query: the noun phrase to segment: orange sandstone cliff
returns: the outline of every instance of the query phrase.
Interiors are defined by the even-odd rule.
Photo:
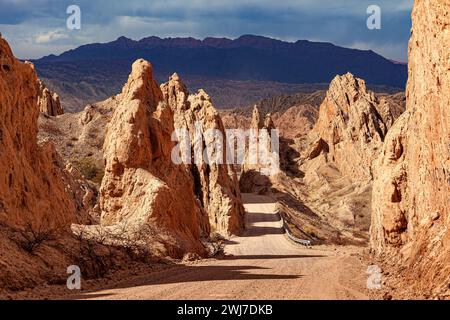
[[[430,295],[449,294],[450,260],[450,80],[450,3],[445,0],[434,1],[416,0],[412,16],[413,20],[412,36],[409,45],[409,78],[407,88],[407,112],[398,120],[388,134],[381,156],[377,161],[372,206],[371,247],[376,254],[400,267],[400,274],[406,282],[412,284],[415,291]]]

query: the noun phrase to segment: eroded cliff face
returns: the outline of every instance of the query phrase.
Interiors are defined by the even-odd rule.
[[[406,241],[406,231],[408,224],[406,218],[407,204],[407,173],[408,169],[406,156],[408,147],[407,137],[410,119],[411,115],[410,111],[406,111],[396,122],[387,135],[381,154],[378,159],[374,162],[374,173],[375,177],[372,195],[373,202],[372,207],[371,240],[372,248],[379,253],[383,252],[385,244],[389,244],[395,246],[399,246]]]
[[[365,82],[349,73],[336,77],[331,83],[324,100],[320,107],[318,119],[312,131],[300,143],[300,171],[304,173],[303,181],[306,190],[303,198],[307,206],[321,216],[333,226],[341,230],[342,239],[349,239],[353,242],[362,244],[368,242],[371,217],[370,203],[372,190],[373,172],[372,166],[374,161],[380,153],[387,134],[399,113],[400,106],[384,97],[378,97],[366,87]]]
[[[77,203],[73,199],[67,184],[63,179],[64,166],[49,141],[37,144],[37,121],[39,113],[38,103],[39,83],[33,66],[28,63],[22,63],[15,59],[6,41],[0,38],[0,102],[1,106],[0,115],[0,169],[2,173],[0,181],[0,221],[11,226],[21,226],[30,223],[36,226],[44,225],[49,228],[67,226],[77,221],[78,213]]]
[[[450,3],[444,0],[436,1],[416,0],[412,16],[413,20],[412,35],[409,46],[409,78],[407,88],[407,113],[396,122],[384,145],[382,156],[378,163],[372,204],[373,210],[372,216],[371,241],[372,249],[379,255],[393,260],[405,269],[402,275],[421,292],[426,292],[430,288],[436,295],[448,290],[448,278],[450,274],[450,215],[450,54]]]
[[[41,112],[49,116],[56,116],[64,114],[64,110],[61,104],[60,99],[57,93],[51,93],[49,89],[45,85],[42,81],[38,80],[39,85],[38,104],[40,112]]]
[[[177,257],[187,252],[202,253],[201,237],[209,237],[208,219],[194,193],[195,187],[189,172],[184,166],[176,165],[171,161],[171,152],[174,145],[171,139],[173,128],[173,114],[171,108],[165,103],[162,92],[153,77],[152,68],[149,62],[140,59],[134,63],[127,83],[117,98],[119,102],[108,126],[103,150],[106,169],[101,188],[100,207],[102,212],[101,219],[101,226],[115,226],[117,231],[120,226],[126,232],[134,232],[146,227],[152,240],[152,245],[164,245],[160,253]]]
[[[226,136],[225,131],[220,115],[213,105],[210,97],[202,89],[196,94],[189,95],[188,90],[176,73],[169,80],[169,81],[161,86],[165,101],[174,114],[174,129],[179,130],[186,130],[190,138],[191,164],[185,165],[190,171],[194,185],[196,195],[202,206],[208,214],[211,231],[226,235],[241,233],[244,228],[244,211],[235,168],[233,164],[227,164],[226,157],[228,146],[224,144]],[[196,147],[195,142],[199,135],[209,130],[216,130],[222,134],[224,142],[218,141],[216,136],[205,134],[203,138],[202,150],[208,149],[213,151],[212,157],[221,157],[222,163],[208,163],[195,161],[193,153]],[[214,146],[223,145],[222,154],[218,154]]]
[[[57,278],[61,275],[66,276],[66,267],[72,263],[67,253],[66,240],[70,238],[70,224],[75,223],[90,223],[87,213],[94,200],[92,191],[82,178],[77,176],[72,168],[64,163],[49,140],[37,141],[39,108],[38,101],[40,90],[39,83],[33,65],[29,63],[23,63],[15,59],[7,42],[0,37],[0,219],[0,291],[5,289],[18,290]],[[50,240],[53,245],[46,245]]]
[[[342,76],[337,76],[331,83],[325,99],[320,108],[318,121],[310,135],[312,143],[309,156],[312,160],[322,152],[326,153],[327,161],[333,163],[342,174],[348,177],[353,181],[372,180],[371,163],[379,151],[389,127],[394,121],[387,102],[380,103],[373,93],[367,90],[365,82],[349,73]]]
[[[272,130],[276,129],[272,118],[272,114],[262,115],[257,105],[254,105],[252,113],[252,118],[250,122],[250,129],[253,130],[248,140],[249,144],[245,155],[244,162],[241,167],[241,171],[239,183],[242,191],[247,193],[266,194],[269,192],[272,184],[279,174],[280,156],[279,152],[280,148],[277,150],[272,150]],[[280,138],[273,136],[274,140]]]

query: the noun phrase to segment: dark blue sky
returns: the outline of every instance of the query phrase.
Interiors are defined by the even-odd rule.
[[[122,35],[135,39],[154,35],[162,37],[175,37],[190,36],[201,39],[210,36],[236,38],[244,34],[256,34],[291,41],[302,39],[331,42],[338,45],[355,48],[370,49],[383,55],[388,58],[401,61],[407,61],[407,48],[411,24],[410,17],[413,0],[280,0],[154,0],[85,0],[77,1],[55,0],[0,0],[0,31],[10,43],[16,55],[21,58],[36,58],[53,53],[57,54],[86,43],[111,41]],[[71,31],[66,28],[66,7],[72,4],[80,5],[82,15],[82,29]],[[367,7],[372,4],[376,4],[381,8],[382,30],[369,30],[366,25]]]

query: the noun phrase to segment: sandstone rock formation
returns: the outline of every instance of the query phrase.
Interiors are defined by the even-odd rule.
[[[148,79],[152,83],[147,72],[141,72],[143,79],[139,80],[139,71],[124,88],[124,92],[102,102],[87,106],[83,112],[76,114],[65,114],[56,118],[41,116],[39,120],[40,129],[39,139],[53,139],[59,152],[87,177],[96,183],[107,165],[103,184],[99,211],[103,211],[101,225],[92,228],[76,226],[77,233],[80,229],[94,237],[97,232],[109,232],[116,239],[118,233],[129,227],[131,234],[141,227],[161,236],[152,237],[160,254],[180,255],[184,251],[195,250],[199,251],[199,237],[207,238],[211,231],[216,231],[225,235],[239,233],[243,226],[243,211],[234,168],[226,165],[208,166],[172,165],[171,152],[175,145],[170,136],[174,128],[174,122],[179,121],[179,127],[185,123],[188,128],[193,129],[192,123],[199,121],[207,128],[223,128],[220,118],[204,92],[190,97],[190,103],[182,99],[180,107],[176,108],[176,101],[162,101],[162,92],[145,83]],[[130,182],[129,176],[119,177],[124,182],[118,183],[118,178],[111,170],[110,157],[117,153],[117,142],[120,136],[121,157],[126,158],[124,153],[133,152],[128,145],[134,140],[126,132],[135,130],[136,124],[124,127],[118,109],[123,111],[136,100],[126,96],[125,91],[131,91],[130,86],[143,82],[143,88],[136,88],[145,104],[139,108],[154,110],[155,115],[142,120],[141,126],[148,126],[152,131],[150,144],[157,149],[156,159],[149,162],[146,158],[139,160],[140,165],[130,164],[129,173],[137,167],[144,168],[166,184],[172,195],[181,194],[189,201],[197,203],[178,218],[179,207],[172,220],[183,220],[189,213],[198,212],[197,225],[193,229],[193,236],[179,237],[177,231],[188,232],[189,223],[176,223],[176,227],[168,223],[162,227],[154,221],[159,219],[161,208],[156,208],[153,216],[153,207],[138,201],[151,197],[141,197],[127,194],[121,195],[121,186]],[[142,205],[142,209],[139,214],[147,222],[139,224],[127,217],[129,203],[133,203],[134,209]],[[180,81],[170,82],[184,87],[175,92],[173,97],[186,93],[187,100],[187,90]],[[106,188],[119,189],[119,193],[109,194]],[[184,201],[171,198],[168,203]],[[97,216],[97,208],[90,214]],[[171,110],[167,106],[174,108],[175,116]],[[174,180],[180,181],[175,187]],[[192,104],[195,108],[186,108]],[[145,149],[138,148],[139,152]],[[196,248],[192,249],[193,242]],[[148,184],[154,183],[149,180]]]
[[[257,130],[262,129],[264,126],[264,120],[261,115],[259,109],[257,105],[256,104],[253,108],[252,116],[251,121],[251,128]]]
[[[241,189],[247,193],[265,194],[270,190],[271,180],[275,178],[279,172],[280,161],[279,146],[277,147],[272,143],[272,138],[279,144],[279,137],[277,133],[274,137],[275,124],[270,113],[263,117],[261,115],[258,107],[256,104],[253,109],[251,123],[251,129],[248,141],[248,147],[245,155],[244,162],[241,167],[240,182]],[[277,150],[272,150],[275,146]]]
[[[0,180],[0,220],[9,225],[20,225],[26,222],[31,222],[35,224],[47,224],[51,226],[67,226],[72,222],[77,221],[77,211],[76,204],[69,195],[59,173],[63,169],[55,166],[55,158],[54,149],[47,143],[41,146],[37,145],[37,119],[39,114],[38,103],[39,84],[33,66],[28,63],[22,63],[15,59],[6,41],[0,38],[0,89],[1,115],[0,140],[1,146],[0,163],[3,179]]]
[[[416,292],[438,295],[445,295],[449,293],[448,280],[450,273],[450,143],[450,50],[450,3],[444,0],[436,1],[416,0],[412,16],[413,20],[412,36],[409,45],[409,79],[407,87],[407,113],[394,125],[385,142],[382,155],[378,162],[373,195],[372,208],[371,247],[378,255],[394,261],[403,269],[404,280],[414,285]]]
[[[187,130],[191,146],[191,154],[196,149],[195,139],[199,134],[197,128],[201,127],[203,134],[209,130],[216,130],[221,133],[222,139],[212,136],[203,135],[203,149],[214,151],[213,157],[217,156],[219,160],[209,164],[204,161],[198,162],[192,157],[189,167],[195,186],[195,192],[200,201],[202,206],[208,214],[211,231],[226,235],[233,234],[238,234],[244,229],[244,211],[235,168],[233,164],[228,164],[226,160],[227,152],[225,129],[218,111],[213,106],[210,98],[202,89],[196,94],[189,95],[186,87],[176,73],[161,87],[167,105],[171,108],[174,114],[174,126],[176,130]],[[214,147],[219,144],[223,146],[221,154]]]
[[[108,126],[103,150],[106,165],[106,169],[101,188],[100,207],[102,212],[101,221],[102,226],[122,227],[124,232],[130,232],[148,227],[154,245],[163,245],[162,254],[178,257],[187,252],[203,253],[200,238],[209,236],[208,219],[194,193],[195,187],[189,172],[182,166],[174,164],[171,159],[173,123],[172,109],[164,102],[163,94],[153,78],[152,67],[147,61],[139,60],[134,63],[127,83],[117,98],[119,102]]]
[[[340,230],[340,237],[348,239],[352,242],[361,243],[367,242],[370,223],[370,204],[373,173],[372,164],[379,154],[388,131],[398,114],[399,105],[386,97],[378,97],[366,88],[365,82],[349,73],[342,76],[337,76],[332,82],[319,111],[318,119],[313,129],[305,139],[296,139],[296,143],[293,147],[301,153],[299,170],[303,175],[304,190],[303,201],[311,210],[320,216],[327,222]]]
[[[44,140],[38,144],[37,138],[38,128],[37,122],[39,114],[38,99],[40,88],[33,64],[21,62],[15,59],[6,41],[0,37],[0,169],[1,173],[0,184],[0,291],[4,288],[19,289],[50,279],[57,273],[65,274],[67,266],[71,263],[64,252],[56,247],[46,247],[42,244],[50,239],[55,244],[60,244],[69,232],[71,223],[90,223],[86,212],[92,204],[92,192],[82,179],[73,178],[71,168],[67,167],[58,154],[50,141]],[[42,246],[41,250],[30,253],[35,247]]]
[[[220,110],[220,114],[225,128],[228,129],[236,129],[240,128],[242,129],[246,129],[250,128],[250,124],[251,118],[244,115],[238,114],[236,114],[235,110]]]
[[[272,113],[271,115],[270,113],[266,115],[264,119],[264,126],[263,126],[267,131],[268,129],[269,134],[272,132],[270,131],[275,129],[275,125],[273,120],[272,117]]]
[[[318,110],[315,106],[309,105],[295,105],[279,116],[275,121],[275,127],[280,130],[280,134],[283,138],[288,139],[293,139],[298,138],[304,136],[310,132],[318,118]]]
[[[328,161],[334,163],[340,172],[354,181],[368,180],[372,179],[371,162],[379,151],[389,127],[393,122],[393,117],[390,112],[389,106],[385,100],[381,105],[374,94],[366,89],[365,82],[348,73],[342,76],[337,76],[331,83],[325,99],[320,108],[318,120],[311,134],[313,145],[309,156],[318,154],[317,146],[321,146],[323,151],[326,151]]]
[[[103,146],[105,138],[106,128],[118,103],[117,97],[111,97],[110,99],[87,106],[83,112],[77,113],[66,113],[57,117],[51,117],[41,114],[38,122],[39,128],[38,141],[49,139],[54,143],[57,151],[65,161],[72,163],[75,168],[87,179],[95,183],[99,186],[101,182],[104,171]]]
[[[61,105],[59,96],[55,93],[51,93],[49,89],[45,85],[42,81],[39,80],[39,87],[38,104],[40,112],[41,112],[49,116],[56,116],[64,114],[64,111]]]

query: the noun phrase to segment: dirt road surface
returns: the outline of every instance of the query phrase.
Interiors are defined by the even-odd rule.
[[[230,239],[225,248],[228,257],[220,260],[212,260],[191,264],[178,268],[162,271],[120,283],[116,288],[102,291],[87,293],[77,297],[83,299],[220,299],[232,300],[257,299],[368,299],[365,289],[367,277],[365,273],[366,267],[354,253],[347,250],[325,247],[309,249],[292,243],[284,234],[280,217],[276,212],[276,205],[269,197],[244,194],[245,207],[248,213],[246,218],[247,230],[243,236]]]

